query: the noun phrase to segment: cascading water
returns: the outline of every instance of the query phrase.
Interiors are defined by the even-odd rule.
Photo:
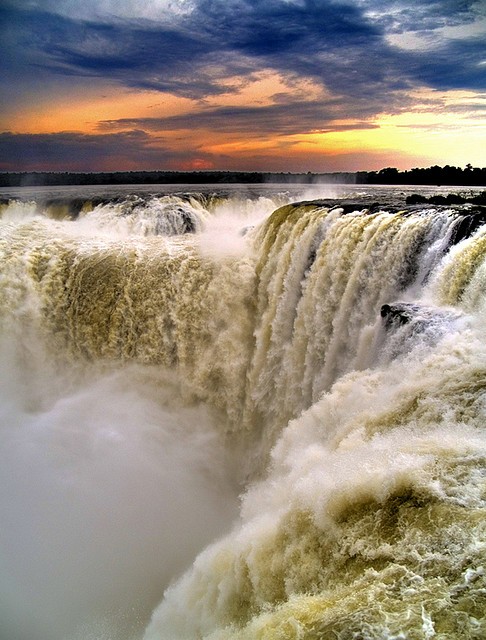
[[[463,240],[457,229],[479,214],[464,208],[341,207],[317,200],[274,208],[287,198],[281,195],[245,201],[238,193],[238,211],[231,211],[231,197],[152,195],[84,206],[63,221],[40,207],[13,202],[3,206],[0,234],[1,415],[2,419],[1,584],[3,628],[11,640],[163,639],[482,638],[486,634],[485,477],[486,348],[484,344],[484,285],[486,258],[484,227],[467,223],[470,235]],[[147,626],[148,617],[166,589],[165,595]]]

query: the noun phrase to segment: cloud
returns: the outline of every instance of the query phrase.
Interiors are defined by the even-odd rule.
[[[30,0],[28,6],[33,10],[44,11],[66,17],[84,20],[92,20],[94,16],[98,19],[112,19],[116,18],[133,19],[147,19],[161,21],[174,21],[180,16],[186,15],[192,11],[192,0],[146,0],[142,3],[138,0],[84,0],[80,2],[76,0]]]
[[[45,170],[58,171],[107,171],[141,169],[152,170],[174,166],[181,163],[190,163],[197,159],[202,161],[206,160],[205,155],[192,148],[185,148],[182,152],[163,145],[163,140],[151,138],[148,134],[142,131],[133,130],[119,133],[91,135],[68,132],[45,134],[18,134],[10,132],[0,133],[0,171],[41,171]]]
[[[381,0],[357,0],[357,4],[361,7],[365,15],[374,22],[383,26],[389,33],[422,32],[439,32],[445,27],[453,27],[461,25],[470,25],[484,15],[484,3],[480,0],[389,0],[385,3]]]
[[[52,12],[55,4],[38,0],[29,10],[5,5],[3,22],[10,25],[7,47],[11,57],[5,64],[28,67],[27,71],[76,77],[97,76],[134,88],[158,90],[196,99],[228,92],[228,80],[238,76],[242,81],[261,69],[272,69],[284,75],[310,78],[335,93],[352,97],[379,92],[391,92],[421,83],[445,88],[450,81],[452,88],[478,88],[479,76],[472,71],[485,56],[480,39],[444,40],[438,54],[438,71],[443,79],[439,82],[423,59],[422,52],[404,51],[387,42],[387,35],[412,29],[435,30],[442,26],[472,21],[474,2],[445,0],[392,2],[380,17],[376,15],[379,4],[371,0],[353,4],[328,0],[304,0],[297,2],[278,0],[199,0],[189,4],[151,3],[150,20],[143,13],[129,20],[120,18],[125,12],[134,14],[135,2],[101,3],[103,19],[72,18]],[[107,9],[118,5],[118,16],[113,17]],[[68,8],[71,4],[61,1],[61,7]]]
[[[175,93],[197,95],[205,95],[215,83],[198,79],[194,71],[195,62],[207,54],[207,45],[196,36],[164,26],[142,25],[119,21],[111,23],[76,20],[40,11],[9,10],[5,9],[0,17],[10,28],[2,33],[3,48],[11,53],[3,62],[5,69],[25,73],[27,82],[34,74],[64,76],[68,87],[70,76],[74,82],[77,77],[100,77],[110,81],[115,80],[126,86],[171,90]]]
[[[479,64],[485,50],[484,41],[478,38],[472,38],[468,40],[454,40],[423,55],[411,56],[409,73],[420,79],[423,84],[436,89],[444,90],[465,89],[483,91],[486,87],[486,80],[484,71]]]
[[[131,129],[135,127],[144,130],[163,131],[207,129],[223,133],[244,134],[246,138],[258,138],[262,136],[282,136],[297,135],[312,132],[344,131],[348,130],[377,128],[377,126],[365,121],[354,121],[346,123],[338,123],[334,121],[342,117],[343,103],[331,100],[325,101],[315,101],[273,104],[265,106],[231,106],[212,108],[206,108],[193,112],[162,118],[133,118],[103,121],[99,123],[100,129],[109,130],[124,128]],[[364,102],[353,107],[353,116],[365,118],[375,111],[372,105]]]

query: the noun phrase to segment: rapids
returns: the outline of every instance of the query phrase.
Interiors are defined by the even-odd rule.
[[[309,194],[268,185],[251,194],[238,185],[218,193],[213,189],[155,192],[143,188],[114,193],[18,191],[5,193],[0,206],[0,636],[14,640],[254,640],[485,638],[486,634],[486,319],[486,229],[482,207],[404,205],[406,188],[348,188],[332,193],[316,186]]]

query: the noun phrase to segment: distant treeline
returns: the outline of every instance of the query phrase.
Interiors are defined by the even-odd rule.
[[[0,173],[0,186],[46,186],[69,185],[102,185],[143,184],[227,184],[246,183],[251,184],[274,183],[297,183],[310,184],[314,182],[323,181],[337,183],[354,183],[356,179],[356,173],[335,173],[331,174],[295,173],[246,172],[226,171],[216,171],[132,171],[89,173],[55,172],[40,172]]]
[[[476,168],[469,164],[464,169],[457,167],[448,165],[441,167],[436,165],[428,168],[414,168],[410,170],[400,171],[395,168],[384,168],[377,172],[357,172],[357,184],[373,184],[436,185],[486,186],[486,167],[480,168]]]
[[[447,165],[443,167],[418,168],[402,171],[395,168],[385,168],[375,172],[299,173],[243,172],[229,171],[146,171],[83,173],[75,172],[8,172],[0,173],[0,187],[35,186],[91,185],[149,184],[232,184],[236,183],[259,184],[265,183],[302,184],[327,183],[336,184],[394,184],[486,186],[486,168],[475,168],[468,164],[465,169]]]

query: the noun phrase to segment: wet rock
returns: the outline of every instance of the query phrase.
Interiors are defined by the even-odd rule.
[[[460,311],[450,308],[443,308],[412,303],[404,302],[396,302],[382,305],[380,312],[386,330],[390,330],[405,325],[409,325],[413,333],[419,333],[427,328],[434,329],[435,332],[438,327],[445,327],[453,323],[463,315]]]
[[[421,308],[417,305],[409,303],[395,303],[382,305],[380,312],[381,316],[384,320],[385,327],[397,326],[409,323],[418,313]]]

